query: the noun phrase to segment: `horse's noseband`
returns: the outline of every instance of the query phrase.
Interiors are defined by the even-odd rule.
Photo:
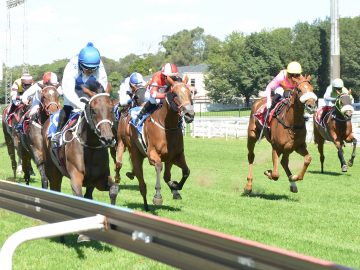
[[[88,123],[93,129],[95,133],[99,136],[100,136],[101,130],[100,132],[99,126],[104,123],[109,123],[112,128],[113,126],[113,121],[111,121],[108,119],[103,119],[101,120],[95,125],[92,112],[94,111],[91,107],[91,102],[95,99],[101,96],[110,96],[110,94],[106,93],[101,93],[94,95],[89,101],[87,107],[87,109],[85,109],[85,116],[86,120]]]

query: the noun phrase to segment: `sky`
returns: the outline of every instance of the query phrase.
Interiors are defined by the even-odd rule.
[[[51,63],[56,60],[69,58],[76,54],[90,41],[99,49],[101,55],[114,60],[118,60],[132,53],[139,55],[146,53],[156,53],[159,49],[159,44],[164,36],[174,34],[185,29],[191,30],[197,27],[203,28],[206,35],[212,35],[222,40],[234,31],[242,32],[246,34],[282,27],[292,27],[299,22],[307,22],[312,23],[317,19],[323,20],[330,16],[330,0],[303,0],[299,1],[287,0],[254,0],[250,1],[238,0],[222,0],[217,2],[206,0],[107,0],[97,1],[71,0],[26,0],[25,4],[12,9],[7,13],[5,0],[0,2],[0,59],[10,66],[19,65],[25,62],[31,65]],[[360,0],[338,0],[340,17],[351,17],[360,16]],[[7,14],[10,14],[10,31],[5,30],[8,29]]]

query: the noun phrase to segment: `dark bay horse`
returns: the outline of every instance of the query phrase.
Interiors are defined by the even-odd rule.
[[[308,152],[306,142],[306,128],[303,114],[305,109],[311,113],[315,111],[317,98],[313,91],[313,86],[310,84],[311,76],[301,76],[294,79],[297,85],[295,89],[291,90],[289,97],[282,100],[274,109],[268,120],[269,126],[265,122],[264,133],[263,133],[272,146],[272,152],[273,170],[268,170],[263,173],[271,180],[278,180],[279,176],[278,165],[280,155],[282,155],[281,164],[285,171],[290,182],[290,192],[298,192],[295,181],[302,180],[309,164],[311,163],[311,157]],[[258,140],[261,133],[262,126],[256,116],[259,109],[265,109],[266,97],[257,101],[253,104],[248,127],[248,133],[247,142],[249,170],[247,178],[247,183],[244,190],[245,193],[251,193],[252,189],[253,173],[253,164],[255,156],[254,151],[255,145]],[[288,167],[289,159],[289,155],[294,151],[304,157],[304,163],[298,175],[293,175]]]
[[[348,94],[342,94],[338,96],[334,107],[327,106],[319,108],[314,116],[314,138],[315,142],[318,146],[318,150],[320,155],[321,168],[321,172],[324,173],[324,161],[325,159],[323,146],[326,140],[334,143],[338,151],[338,156],[340,161],[342,172],[346,172],[348,168],[352,166],[356,155],[356,149],[357,141],[352,131],[351,117],[354,110],[350,96],[351,92]],[[343,147],[345,143],[352,143],[353,148],[351,157],[347,164],[344,158]]]
[[[40,96],[40,107],[36,114],[30,119],[25,120],[24,125],[24,131],[21,135],[21,140],[24,147],[29,153],[37,166],[41,176],[42,187],[46,189],[48,188],[48,180],[46,176],[44,167],[45,159],[43,149],[42,128],[45,122],[49,117],[51,115],[58,111],[61,107],[59,100],[59,94],[57,90],[58,85],[56,86],[46,86],[40,85],[41,89],[42,88]]]
[[[24,150],[20,140],[20,135],[15,128],[19,123],[21,118],[26,112],[29,106],[24,105],[26,104],[21,103],[17,107],[13,113],[8,117],[8,112],[10,108],[11,104],[9,104],[3,112],[2,117],[2,124],[5,141],[10,159],[13,172],[13,178],[16,179],[16,175],[18,170],[18,173],[24,172],[24,179],[27,185],[29,185],[30,179],[30,175],[32,170],[31,165],[31,159],[29,154]],[[16,154],[18,158],[18,164],[16,158]]]
[[[71,187],[74,195],[83,197],[82,187],[86,187],[85,198],[92,199],[93,190],[96,188],[101,191],[109,191],[110,202],[115,205],[118,192],[118,185],[114,183],[110,175],[108,147],[112,146],[115,140],[112,130],[113,120],[112,103],[110,99],[110,86],[106,90],[97,82],[88,87],[82,86],[83,92],[91,98],[86,104],[85,109],[78,117],[77,122],[70,126],[66,126],[62,138],[64,142],[61,146],[55,147],[48,136],[48,132],[51,118],[46,121],[43,127],[43,133],[45,157],[45,172],[50,184],[50,190],[61,191],[61,184],[63,175],[70,178]]]
[[[135,126],[130,123],[130,116],[124,117],[120,119],[118,131],[118,141],[124,142],[117,147],[127,147],[129,152],[131,161],[133,168],[131,174],[135,175],[139,182],[140,192],[143,198],[145,211],[149,210],[146,196],[147,190],[143,174],[143,161],[147,157],[151,166],[155,166],[156,174],[155,194],[153,200],[154,205],[162,205],[162,200],[160,178],[163,167],[162,161],[165,163],[164,179],[171,191],[174,199],[181,199],[180,193],[177,191],[181,190],[190,173],[190,171],[187,165],[184,152],[184,146],[182,129],[179,125],[179,121],[183,116],[186,123],[192,123],[195,113],[194,113],[191,90],[187,84],[188,78],[186,77],[183,82],[177,82],[168,77],[171,87],[161,107],[152,113],[145,121],[143,127],[143,134],[145,149],[141,144],[139,134]],[[171,169],[174,164],[182,169],[182,177],[180,182],[171,180]],[[123,149],[118,149],[117,152],[122,154]]]

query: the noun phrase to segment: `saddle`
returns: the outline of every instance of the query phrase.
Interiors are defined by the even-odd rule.
[[[271,120],[279,114],[284,106],[285,105],[287,104],[287,99],[283,99],[279,101],[269,113],[266,123],[265,124],[265,119],[268,109],[266,108],[266,104],[261,105],[254,114],[254,117],[257,119],[261,126],[265,126],[266,128],[270,128],[270,124]]]
[[[315,114],[315,118],[314,118],[317,124],[318,124],[325,129],[326,127],[325,123],[330,116],[334,110],[335,109],[331,106],[325,106],[318,108]]]

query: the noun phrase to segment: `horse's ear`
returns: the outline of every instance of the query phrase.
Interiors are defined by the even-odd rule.
[[[341,94],[341,92],[340,91],[336,89],[336,92],[339,97]]]
[[[112,86],[110,82],[108,82],[106,90],[106,93],[110,94],[112,90]]]
[[[91,97],[92,97],[96,94],[93,92],[83,85],[81,85],[81,87],[84,93]]]
[[[40,88],[42,89],[46,86],[44,84],[37,82],[39,83],[37,83]]]
[[[351,95],[352,93],[352,89],[348,89],[348,95]]]
[[[172,87],[174,85],[174,81],[170,76],[166,76],[166,77],[168,81],[171,85]]]
[[[305,76],[307,81],[311,81],[312,78],[311,75],[307,75]]]
[[[183,77],[182,81],[184,84],[188,84],[187,83],[189,79],[189,76],[188,78],[187,74]]]

